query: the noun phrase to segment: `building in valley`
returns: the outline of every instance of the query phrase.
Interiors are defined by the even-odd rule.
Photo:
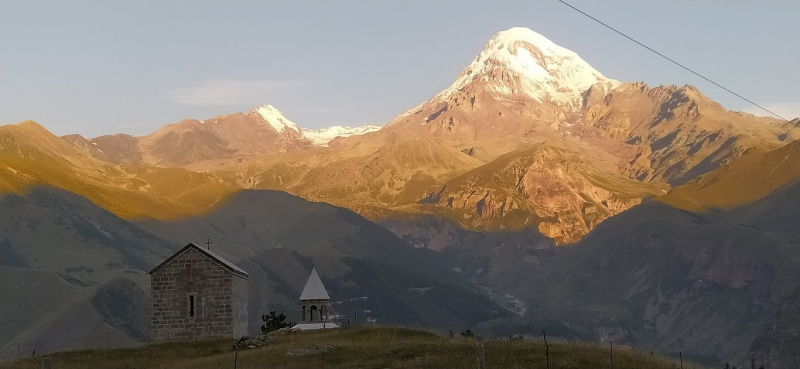
[[[213,252],[190,243],[150,271],[152,298],[151,339],[157,342],[184,341],[221,337],[236,338],[247,335],[248,331],[247,296],[248,273]]]

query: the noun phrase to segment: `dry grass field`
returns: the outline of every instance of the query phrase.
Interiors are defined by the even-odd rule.
[[[478,367],[478,340],[457,336],[450,338],[428,332],[403,328],[377,327],[354,327],[334,330],[306,332],[292,332],[280,335],[262,347],[234,352],[231,340],[202,341],[187,343],[157,344],[128,349],[90,350],[58,353],[0,365],[1,369],[20,369],[48,367],[54,369],[111,368],[194,368],[198,369],[225,368],[471,368]],[[482,340],[486,368],[547,368],[544,343],[540,340]],[[550,368],[569,369],[612,368],[611,357],[609,347],[561,342],[550,342]],[[678,362],[655,355],[617,347],[614,352],[613,367],[621,369],[680,368]],[[701,368],[684,362],[684,368]]]

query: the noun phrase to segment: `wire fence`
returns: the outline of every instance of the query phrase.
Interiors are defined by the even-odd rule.
[[[106,333],[104,336],[61,340],[54,341],[34,342],[20,342],[10,344],[0,350],[0,363],[23,358],[34,357],[66,351],[78,350],[99,349],[126,348],[144,345],[146,343],[127,343],[124,345],[115,344],[113,339]]]
[[[106,339],[108,335],[99,337],[63,340],[38,343],[16,343],[8,345],[0,350],[0,366],[21,359],[35,358],[42,368],[57,369],[64,364],[59,357],[53,357],[48,355],[64,351],[81,350],[95,350],[129,348],[137,346],[126,343],[124,346],[113,346],[113,340]],[[497,358],[497,346],[492,346],[492,342],[507,341],[520,341],[520,343],[539,343],[538,347],[532,344],[530,350],[538,350],[536,359],[527,363],[526,367],[553,369],[562,367],[565,360],[564,356],[552,355],[553,348],[570,342],[562,339],[554,339],[547,336],[545,331],[539,337],[519,335],[489,338],[461,337],[457,334],[452,338],[454,342],[463,342],[467,339],[474,347],[470,351],[474,357],[474,363],[468,367],[484,369],[488,366],[498,366],[491,362]],[[658,369],[702,369],[707,367],[684,361],[683,352],[667,353],[653,351],[607,342],[603,345],[585,345],[606,350],[607,357],[598,359],[597,368],[630,368],[631,351],[640,357],[651,356],[653,364],[645,368]],[[320,344],[310,345],[306,342],[290,342],[281,346],[283,358],[279,364],[270,367],[297,368],[299,364],[325,368],[346,367],[350,368],[367,367],[374,367],[375,363],[350,362],[343,366],[341,359],[332,361],[325,357],[342,349],[328,344]],[[222,367],[241,369],[262,368],[264,363],[253,360],[257,350],[246,349],[236,350],[231,339],[231,345],[223,351],[214,351],[205,357],[201,355],[186,360],[200,360],[198,367],[210,367],[201,363],[203,359],[213,360],[216,365],[224,363]],[[145,368],[157,366],[164,367],[163,358],[151,354],[130,352],[122,359],[107,355],[99,355],[100,361],[92,362],[93,367],[126,368]],[[436,367],[434,359],[442,352],[427,352],[423,350],[408,354],[397,355],[403,360],[410,361],[408,367]],[[749,359],[746,364],[737,363],[736,368],[764,368],[756,365],[755,359]],[[407,344],[400,342],[386,344],[390,352],[395,352],[393,345],[399,348]],[[669,364],[654,364],[658,362]]]

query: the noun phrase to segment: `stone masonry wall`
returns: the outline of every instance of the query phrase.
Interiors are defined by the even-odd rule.
[[[235,339],[249,334],[248,325],[248,288],[246,279],[234,276],[233,281],[233,335]]]
[[[153,306],[152,315],[151,338],[157,342],[182,341],[219,337],[234,337],[235,330],[234,317],[234,280],[245,280],[234,275],[229,271],[195,250],[190,249],[151,276],[152,302]],[[190,296],[194,296],[195,306],[195,317],[190,317]]]
[[[330,300],[301,300],[301,321],[306,322],[314,322],[329,321],[331,313],[330,308]],[[311,306],[316,307],[316,311],[312,321],[311,310]],[[327,317],[321,313],[324,311],[327,311]],[[305,311],[305,316],[303,316],[302,311]],[[326,308],[323,310],[323,306]]]

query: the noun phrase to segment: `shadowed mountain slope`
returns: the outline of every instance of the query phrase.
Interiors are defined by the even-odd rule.
[[[87,347],[106,347],[106,331],[113,343],[120,346],[134,344],[150,335],[144,317],[149,309],[149,298],[141,287],[149,285],[147,270],[177,249],[176,245],[157,237],[99,207],[87,199],[61,189],[46,187],[33,187],[23,195],[0,194],[0,272],[3,276],[0,285],[0,323],[5,329],[0,329],[0,347],[18,343],[28,351],[35,349],[39,352]]]
[[[358,316],[385,322],[419,324],[442,328],[479,322],[508,314],[458,274],[452,272],[452,266],[446,257],[431,250],[415,248],[385,229],[349,210],[322,203],[314,203],[277,191],[244,191],[233,196],[204,216],[175,222],[145,221],[138,224],[155,234],[171,240],[197,239],[199,234],[215,240],[215,251],[235,262],[251,274],[251,314],[279,306],[293,317],[297,299],[312,266],[316,266],[332,297],[334,309],[349,316],[356,311],[369,310],[367,314],[360,312]],[[467,310],[451,311],[464,304],[475,307]],[[258,315],[251,316],[252,324],[257,324]]]
[[[85,348],[104,348],[111,343],[115,347],[131,347],[149,336],[149,297],[139,286],[127,279],[115,279],[94,287],[87,287],[71,284],[58,273],[38,270],[0,266],[0,276],[3,282],[0,286],[0,323],[4,327],[0,332],[0,353],[13,352],[13,355],[0,355],[0,362],[17,358],[17,347],[22,355],[27,356],[57,351]]]
[[[128,271],[146,278],[139,271],[147,269],[174,249],[174,245],[147,232],[99,207],[85,198],[59,189],[38,187],[32,189],[23,196],[11,194],[0,195],[0,226],[2,230],[0,243],[2,247],[0,265],[46,270],[64,274],[65,278],[76,278],[89,285],[103,282]]]
[[[775,318],[795,304],[800,286],[800,244],[794,239],[740,225],[712,221],[700,215],[677,210],[655,201],[632,209],[606,221],[577,244],[547,262],[535,276],[515,290],[515,294],[536,304],[531,313],[566,322],[592,337],[654,348],[660,351],[682,351],[719,360],[739,362],[757,350],[758,336],[769,334],[779,321]],[[784,350],[773,365],[797,363],[798,357]],[[796,332],[800,326],[780,328]],[[791,339],[793,333],[782,337]]]
[[[273,310],[283,310],[294,320],[297,314],[297,299],[312,266],[317,268],[331,294],[334,312],[349,317],[358,312],[359,319],[398,324],[411,324],[442,329],[459,329],[511,314],[492,301],[460,275],[454,272],[446,257],[431,250],[415,248],[385,229],[348,210],[321,203],[314,203],[277,191],[244,191],[217,205],[203,217],[171,222],[148,220],[135,225],[117,217],[84,198],[60,189],[36,187],[24,195],[5,194],[0,201],[0,243],[0,268],[20,277],[4,278],[0,300],[28,301],[48,305],[44,310],[32,310],[27,303],[3,304],[3,313],[15,322],[15,328],[0,335],[0,346],[17,341],[42,348],[52,346],[67,334],[77,337],[73,344],[58,349],[93,347],[105,339],[100,331],[114,327],[115,343],[133,343],[147,337],[147,295],[137,290],[148,285],[147,271],[189,241],[200,243],[207,237],[215,241],[212,247],[250,273],[249,290],[251,330],[256,331],[260,323],[260,314]],[[38,281],[26,280],[25,273],[36,270],[47,275]],[[61,301],[55,292],[61,290],[71,298]],[[86,322],[81,326],[69,325],[79,321]],[[129,282],[114,282],[119,276]]]
[[[797,168],[797,142],[769,153],[754,151],[665,195],[635,207],[605,221],[575,245],[547,260],[535,275],[510,291],[533,306],[530,314],[565,322],[586,336],[671,351],[681,350],[713,360],[742,362],[752,354],[770,367],[792,367],[800,364],[800,357],[788,344],[799,342],[800,320],[793,310],[800,302],[800,240],[796,225],[800,215],[800,172]]]

